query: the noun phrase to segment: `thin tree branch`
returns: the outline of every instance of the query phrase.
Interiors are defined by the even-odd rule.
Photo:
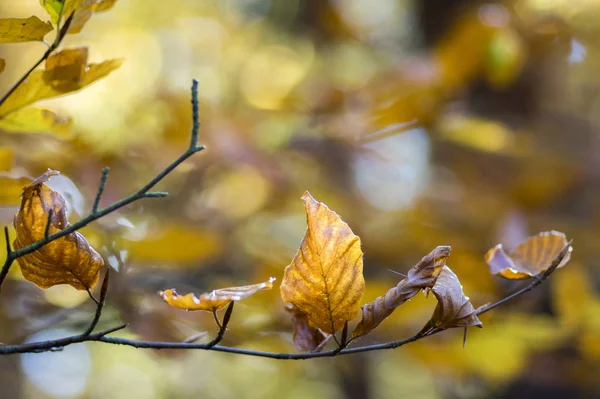
[[[45,228],[44,235],[44,239],[48,240],[48,237],[51,225],[53,213],[53,209],[50,209],[48,213],[47,222]]]
[[[105,302],[108,289],[110,274],[110,267],[108,267],[104,278],[102,283],[100,297],[99,301],[97,305],[93,320],[92,321],[86,331],[81,335],[88,336],[92,333],[100,319]]]
[[[203,146],[197,144],[200,124],[197,119],[199,114],[198,109],[198,81],[194,79],[192,89],[192,103],[193,107],[192,111],[194,119],[189,147],[183,152],[181,156],[174,161],[154,177],[144,186],[134,193],[106,207],[91,213],[87,216],[64,229],[48,236],[18,250],[7,252],[7,256],[3,267],[0,273],[0,287],[5,277],[13,261],[20,257],[33,252],[39,249],[48,243],[70,234],[105,216],[138,200],[148,197],[162,197],[166,193],[155,194],[148,192],[183,162],[196,153],[203,150]],[[98,201],[101,193],[99,189],[97,197]]]
[[[60,45],[67,33],[73,18],[74,12],[66,21],[62,28],[58,31],[54,41],[38,61],[18,80],[0,100],[0,106],[6,101],[29,76],[32,72],[50,56]]]
[[[82,334],[55,340],[37,342],[20,345],[12,345],[0,346],[0,355],[49,351],[79,342],[90,342],[94,341],[109,344],[129,346],[140,349],[172,349],[209,350],[234,354],[284,360],[298,360],[346,355],[372,351],[394,349],[438,333],[445,330],[438,328],[432,328],[429,324],[419,332],[414,335],[404,339],[383,343],[350,348],[344,348],[338,347],[332,350],[321,352],[297,353],[281,353],[258,351],[240,348],[222,346],[216,345],[223,337],[233,309],[233,301],[227,309],[223,321],[222,326],[216,338],[209,343],[167,342],[140,341],[131,339],[112,337],[106,335],[125,327],[121,326],[109,330],[87,335]],[[545,281],[557,268],[564,257],[571,249],[570,242],[557,256],[546,271],[528,286],[492,304],[481,307],[474,313],[478,316],[487,312],[531,290]]]
[[[228,306],[225,312],[222,323],[220,324],[220,328],[216,337],[208,343],[206,345],[208,349],[213,347],[217,344],[222,340],[225,333],[232,314],[234,305],[234,301],[231,301]],[[216,313],[215,316],[216,318]]]
[[[91,214],[96,214],[98,210],[100,200],[106,185],[110,168],[108,167],[104,167],[102,171],[102,174],[99,186],[94,202],[92,209]]]

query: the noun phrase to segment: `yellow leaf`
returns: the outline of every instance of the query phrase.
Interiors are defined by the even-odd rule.
[[[87,22],[95,12],[101,12],[109,10],[116,2],[116,0],[79,0],[80,6],[78,7],[73,20],[71,23],[68,33],[73,34],[79,33]]]
[[[79,9],[82,4],[83,0],[64,0],[64,5],[62,13],[65,18],[67,18],[71,16],[75,11]]]
[[[489,42],[488,54],[484,70],[485,76],[490,84],[498,88],[503,88],[513,83],[522,71],[526,62],[526,50],[524,41],[517,31],[511,28],[498,30],[494,35]]]
[[[77,90],[86,69],[88,57],[88,49],[86,47],[63,50],[48,57],[45,64],[45,70],[43,76],[45,82],[54,88],[62,92]]]
[[[481,322],[475,313],[476,312],[468,297],[464,295],[461,284],[456,275],[448,266],[444,266],[432,290],[438,302],[430,322],[432,326],[443,329],[459,327],[477,326],[481,327]]]
[[[0,59],[0,72],[1,74],[4,70],[6,65],[5,59],[1,58]]]
[[[285,306],[286,311],[291,315],[293,327],[293,343],[297,350],[305,352],[309,352],[318,351],[323,345],[321,345],[324,341],[326,337],[318,328],[310,327],[307,314],[301,311],[300,309],[293,305]]]
[[[485,260],[489,267],[492,274],[509,279],[526,279],[544,272],[551,264],[554,259],[558,256],[568,243],[564,233],[553,231],[548,232],[542,232],[535,236],[529,238],[520,244],[508,256],[500,243],[486,253]],[[558,266],[560,268],[570,261],[571,246]]]
[[[72,120],[69,118],[63,119],[51,111],[44,109],[32,107],[28,107],[9,114],[0,120],[0,129],[10,133],[49,133],[61,138],[66,138],[71,136]]]
[[[60,90],[64,87],[54,87],[44,79],[45,71],[40,70],[32,73],[26,81],[22,83],[4,103],[0,107],[0,117],[4,117],[8,114],[35,102],[41,100],[61,96],[81,89],[106,76],[121,65],[122,59],[111,59],[98,64],[88,64],[80,79],[78,84],[72,85],[66,91]]]
[[[223,308],[233,301],[237,301],[244,299],[253,295],[260,290],[268,290],[272,289],[273,283],[276,279],[271,277],[267,282],[252,285],[224,288],[201,294],[199,297],[192,293],[184,295],[178,295],[175,289],[171,289],[159,292],[159,296],[168,304],[173,307],[193,311],[202,310],[215,312]]]
[[[97,0],[94,8],[94,12],[101,12],[106,11],[113,7],[117,0]]]
[[[453,142],[474,149],[487,152],[516,152],[516,139],[515,134],[501,123],[485,119],[461,115],[451,115],[442,118],[436,125],[441,139]]]
[[[6,171],[10,171],[12,167],[13,163],[13,152],[11,148],[5,147],[0,147],[0,172]],[[0,186],[0,189],[2,189],[2,186]]]
[[[324,204],[316,201],[307,191],[302,197],[305,204],[308,227],[300,248],[291,264],[286,267],[280,290],[283,301],[291,303],[307,314],[310,325],[330,334],[342,328],[344,324],[355,316],[359,309],[359,303],[363,296],[365,284],[363,273],[363,256],[360,239],[341,218]]]
[[[41,21],[37,16],[32,16],[28,18],[12,18],[0,19],[0,43],[38,41],[42,41],[44,36],[53,29],[51,23]]]
[[[8,206],[19,205],[20,201],[20,196],[22,192],[24,187],[31,183],[32,179],[25,177],[16,178],[5,176],[0,176],[0,205],[4,206]]]
[[[59,284],[68,284],[79,290],[91,289],[97,282],[99,278],[99,270],[104,264],[102,257],[89,245],[83,236],[76,231],[62,238],[52,241],[39,249],[18,259],[24,278],[42,288],[47,288]],[[50,170],[23,189],[23,196],[20,208],[14,219],[14,224],[17,236],[13,243],[14,249],[18,250],[44,238],[50,211],[52,211],[48,233],[54,234],[70,226],[66,216],[66,206],[64,198],[43,183],[52,175],[58,172]]]
[[[145,261],[154,263],[159,262],[188,262],[195,267],[197,267],[197,263],[192,263],[219,253],[222,248],[222,241],[220,236],[211,231],[197,228],[192,226],[180,224],[166,224],[157,229],[156,233],[148,237],[138,241],[127,241],[126,246],[132,258],[136,261]]]
[[[399,306],[416,295],[419,291],[432,288],[436,282],[440,273],[445,265],[451,249],[449,246],[438,246],[421,260],[419,263],[409,270],[407,277],[398,283],[398,285],[387,292],[385,296],[379,297],[374,301],[362,306],[362,319],[353,332],[353,337],[357,337],[365,335],[374,329],[385,319]]]

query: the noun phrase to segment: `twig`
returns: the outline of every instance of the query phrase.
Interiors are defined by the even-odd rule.
[[[38,342],[20,345],[12,345],[0,346],[0,355],[33,352],[49,351],[76,343],[93,341],[117,345],[123,345],[141,349],[176,349],[199,350],[209,350],[234,354],[284,360],[297,360],[346,355],[379,350],[394,349],[438,333],[445,330],[437,328],[432,328],[428,323],[425,328],[416,334],[404,339],[383,343],[351,348],[343,348],[338,347],[332,350],[321,352],[297,353],[280,353],[268,352],[216,345],[223,337],[233,309],[233,301],[226,310],[222,325],[216,338],[210,342],[200,344],[185,342],[161,342],[143,341],[105,336],[125,326],[121,326],[85,336],[83,334],[54,340]],[[492,304],[480,308],[474,313],[479,316],[531,290],[545,281],[556,269],[570,248],[570,242],[553,261],[548,269],[541,276],[526,287]]]
[[[24,81],[28,78],[30,74],[52,54],[60,45],[67,33],[73,18],[74,12],[65,22],[63,26],[58,32],[53,43],[49,47],[39,60],[18,80],[0,100],[0,106],[7,100]]]
[[[217,344],[222,340],[225,333],[232,314],[234,305],[234,301],[231,301],[228,306],[226,310],[223,318],[223,322],[220,324],[220,328],[216,337],[208,343],[206,345],[208,349],[213,347]]]
[[[182,342],[187,343],[192,343],[196,341],[201,338],[202,338],[208,334],[207,332],[200,332],[189,337],[182,341]]]
[[[110,173],[110,168],[108,167],[104,167],[102,171],[102,174],[99,186],[93,205],[92,209],[91,214],[96,214],[98,210],[100,200],[107,182],[109,171]]]
[[[50,209],[48,213],[47,222],[45,228],[44,235],[44,239],[48,240],[48,237],[52,221],[53,211],[53,209]]]
[[[183,152],[181,156],[174,161],[154,177],[144,186],[134,193],[104,208],[99,209],[62,230],[48,236],[18,250],[8,252],[0,276],[0,287],[3,282],[8,270],[14,261],[20,257],[33,252],[39,249],[48,243],[72,233],[103,217],[140,199],[150,197],[164,197],[167,193],[150,193],[149,191],[169,174],[178,166],[194,154],[203,150],[203,146],[197,144],[200,124],[198,120],[194,119],[190,143],[189,147]],[[198,118],[198,82],[194,79],[192,89],[192,97],[193,111],[194,118]],[[101,192],[99,189],[97,197],[98,202]],[[8,236],[7,229],[5,229],[5,235]]]
[[[88,336],[92,333],[100,319],[105,302],[108,289],[110,274],[110,267],[108,267],[105,276],[102,283],[100,297],[99,301],[97,305],[93,320],[92,321],[86,331],[81,335]]]

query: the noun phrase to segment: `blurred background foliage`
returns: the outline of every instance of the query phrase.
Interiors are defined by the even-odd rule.
[[[300,196],[306,190],[338,212],[362,239],[365,255],[366,303],[396,284],[399,277],[387,269],[404,272],[437,245],[452,245],[450,263],[476,307],[518,289],[519,282],[504,282],[490,276],[482,254],[500,241],[510,249],[528,235],[555,228],[574,240],[573,261],[540,288],[482,318],[485,329],[471,332],[464,350],[460,331],[450,331],[396,350],[322,360],[291,362],[191,351],[147,351],[97,344],[74,345],[61,352],[0,358],[2,398],[365,398],[600,397],[600,348],[598,243],[600,239],[600,41],[600,2],[592,0],[522,0],[486,2],[471,0],[119,0],[110,11],[93,16],[80,34],[68,36],[61,47],[89,46],[90,63],[123,56],[125,63],[110,76],[79,93],[41,103],[61,116],[73,118],[68,134],[0,132],[2,173],[13,178],[38,176],[50,167],[63,173],[50,182],[69,199],[71,222],[90,210],[103,165],[113,168],[103,200],[108,203],[129,194],[177,156],[187,144],[191,120],[188,89],[194,76],[201,82],[201,142],[209,148],[173,172],[158,189],[171,193],[167,199],[143,200],[84,229],[83,233],[116,271],[102,324],[130,323],[127,335],[147,340],[181,340],[201,331],[216,331],[211,315],[172,310],[155,293],[166,288],[199,293],[219,287],[263,281],[271,275],[280,279],[304,235],[305,218]],[[0,341],[10,343],[52,338],[84,329],[94,309],[86,294],[61,286],[43,292],[13,271],[13,279],[3,285],[0,303]],[[290,322],[276,288],[238,304],[224,344],[274,351],[293,351]],[[436,302],[419,296],[399,309],[362,343],[380,342],[408,336],[423,326]],[[8,61],[0,80],[0,93],[6,92],[46,49],[39,43],[0,44],[0,56]],[[47,16],[37,0],[0,0],[1,17]],[[11,225],[21,189],[0,186],[0,222]]]

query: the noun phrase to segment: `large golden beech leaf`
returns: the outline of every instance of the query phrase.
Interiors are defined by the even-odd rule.
[[[204,293],[199,296],[193,293],[189,293],[184,295],[179,295],[175,289],[170,289],[159,292],[159,296],[168,304],[173,307],[190,311],[194,311],[201,310],[214,312],[222,309],[227,306],[230,302],[244,299],[253,295],[259,291],[272,289],[275,278],[271,277],[268,281],[257,284],[251,285],[223,288]]]
[[[17,259],[24,278],[42,288],[47,288],[60,284],[68,284],[79,290],[88,290],[96,284],[99,278],[99,270],[104,264],[102,257],[89,245],[82,234],[74,232],[49,243],[37,250]],[[44,184],[47,179],[58,172],[50,170],[23,189],[21,207],[14,217],[14,225],[16,232],[16,238],[13,243],[14,249],[18,250],[44,238],[49,215],[52,211],[48,233],[54,234],[70,226],[66,216],[66,204],[64,198]]]
[[[542,232],[535,236],[529,238],[525,241],[521,243],[508,255],[504,250],[502,244],[497,245],[486,253],[485,260],[489,267],[492,274],[508,279],[524,279],[532,277],[544,272],[568,243],[565,234],[557,231],[550,231],[548,232]],[[562,267],[570,261],[571,246],[563,259],[558,266],[558,268]]]
[[[47,70],[37,70],[29,75],[28,79],[22,83],[0,107],[0,119],[26,106],[40,100],[61,96],[81,89],[106,76],[122,64],[122,59],[112,59],[96,64],[81,64],[83,57],[87,57],[87,50],[81,48],[77,49],[67,49],[50,56],[46,62]]]
[[[292,304],[288,304],[285,308],[286,310],[291,316],[293,328],[293,342],[296,349],[303,352],[315,352],[322,348],[326,337],[320,329],[310,326],[308,320],[308,315]]]
[[[326,333],[331,334],[339,330],[357,314],[364,291],[365,283],[363,275],[363,255],[360,239],[341,218],[324,204],[317,201],[307,192],[301,197],[305,205],[308,227],[299,249],[291,264],[286,267],[280,289],[282,299],[294,305],[307,314],[310,326],[320,329]]]
[[[367,334],[374,329],[398,307],[413,297],[421,290],[431,289],[435,284],[450,254],[451,247],[447,246],[438,246],[427,255],[423,257],[419,263],[409,270],[407,277],[398,283],[397,286],[391,289],[383,296],[379,297],[374,301],[362,306],[362,319],[353,332],[353,337],[359,337]]]
[[[464,295],[461,284],[456,275],[448,266],[444,266],[435,284],[431,290],[438,301],[432,317],[430,323],[434,327],[444,329],[459,327],[482,326],[481,322],[478,318],[475,310],[468,297]]]
[[[11,113],[0,119],[0,129],[8,133],[18,134],[41,133],[50,134],[58,138],[67,138],[71,137],[72,119],[68,118],[62,118],[50,110],[33,107],[27,107]]]
[[[53,29],[51,22],[44,22],[34,15],[28,18],[12,18],[0,19],[0,43],[22,42],[37,41],[42,41],[45,35]]]

